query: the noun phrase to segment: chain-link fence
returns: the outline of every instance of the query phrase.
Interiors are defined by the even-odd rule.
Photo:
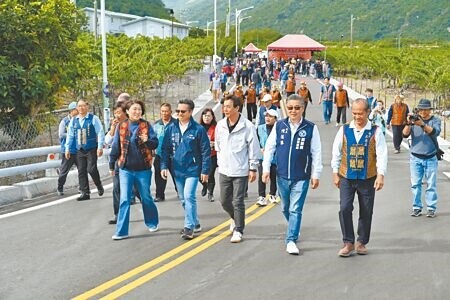
[[[37,115],[29,118],[25,118],[20,121],[12,122],[0,126],[0,151],[9,151],[58,145],[60,144],[58,134],[59,123],[68,113],[68,109],[64,109]],[[146,110],[146,118],[152,122],[159,118],[159,112],[161,103],[165,102],[170,103],[174,108],[179,99],[188,98],[194,100],[202,93],[209,89],[209,74],[207,69],[200,72],[193,71],[180,78],[174,79],[165,84],[157,84],[148,91],[145,96]],[[46,161],[47,156],[40,156],[21,159],[4,161],[0,161],[0,169],[5,168]],[[29,173],[8,178],[0,178],[0,185],[9,185],[14,183],[37,178],[44,176],[44,171]],[[99,117],[103,123],[103,108],[97,104],[91,104],[90,111]],[[101,103],[101,99],[98,100],[93,103]],[[113,98],[111,102],[116,101]]]

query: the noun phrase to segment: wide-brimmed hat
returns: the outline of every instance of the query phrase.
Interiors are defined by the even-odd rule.
[[[417,106],[418,109],[432,109],[431,101],[427,99],[423,98],[424,99],[420,99],[419,104]]]

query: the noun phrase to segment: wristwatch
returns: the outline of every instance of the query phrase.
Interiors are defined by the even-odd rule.
[[[425,124],[419,126],[423,129],[424,129],[425,125]]]

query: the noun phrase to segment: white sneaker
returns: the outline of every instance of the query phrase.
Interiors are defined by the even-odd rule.
[[[263,206],[267,206],[268,202],[266,198],[265,197],[259,196],[257,201],[256,204],[256,205],[261,207]]]
[[[269,195],[267,197],[269,200],[269,202],[274,203],[279,203],[281,200],[279,196]]]
[[[299,250],[296,245],[293,241],[291,241],[287,243],[286,248],[286,252],[288,252],[290,254],[295,255],[299,255]]]
[[[148,228],[149,232],[155,232],[159,230],[159,228],[157,225],[153,227],[150,227]]]
[[[117,235],[113,235],[112,238],[114,240],[118,240],[127,239],[129,236],[128,235],[122,236]]]
[[[336,125],[334,126],[339,127],[340,125],[340,123],[336,123]]]
[[[244,235],[238,231],[234,231],[230,241],[232,243],[238,243],[242,241],[242,236]]]
[[[235,221],[232,219],[230,219],[230,225],[229,229],[232,233],[234,231],[235,227]]]

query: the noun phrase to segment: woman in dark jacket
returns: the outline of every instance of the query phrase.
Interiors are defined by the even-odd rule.
[[[116,161],[119,167],[120,187],[120,199],[119,212],[117,217],[116,232],[112,237],[113,241],[128,238],[130,207],[130,203],[133,192],[133,186],[136,185],[141,196],[142,206],[144,217],[144,222],[150,232],[154,232],[158,230],[159,217],[157,208],[150,193],[151,171],[153,157],[151,152],[158,147],[158,139],[150,123],[142,118],[145,111],[145,106],[143,102],[139,100],[134,100],[127,103],[126,110],[129,119],[119,123],[119,130],[116,130],[110,154],[110,158],[109,167],[111,175],[114,175],[114,168]]]
[[[211,203],[215,200],[213,194],[215,186],[215,177],[214,177],[217,166],[217,153],[214,149],[215,135],[215,130],[217,122],[214,112],[211,108],[205,108],[202,113],[199,123],[204,127],[207,133],[208,137],[210,141],[211,153],[211,163],[209,171],[208,182],[203,184],[202,192],[202,196],[208,195],[208,199]]]

